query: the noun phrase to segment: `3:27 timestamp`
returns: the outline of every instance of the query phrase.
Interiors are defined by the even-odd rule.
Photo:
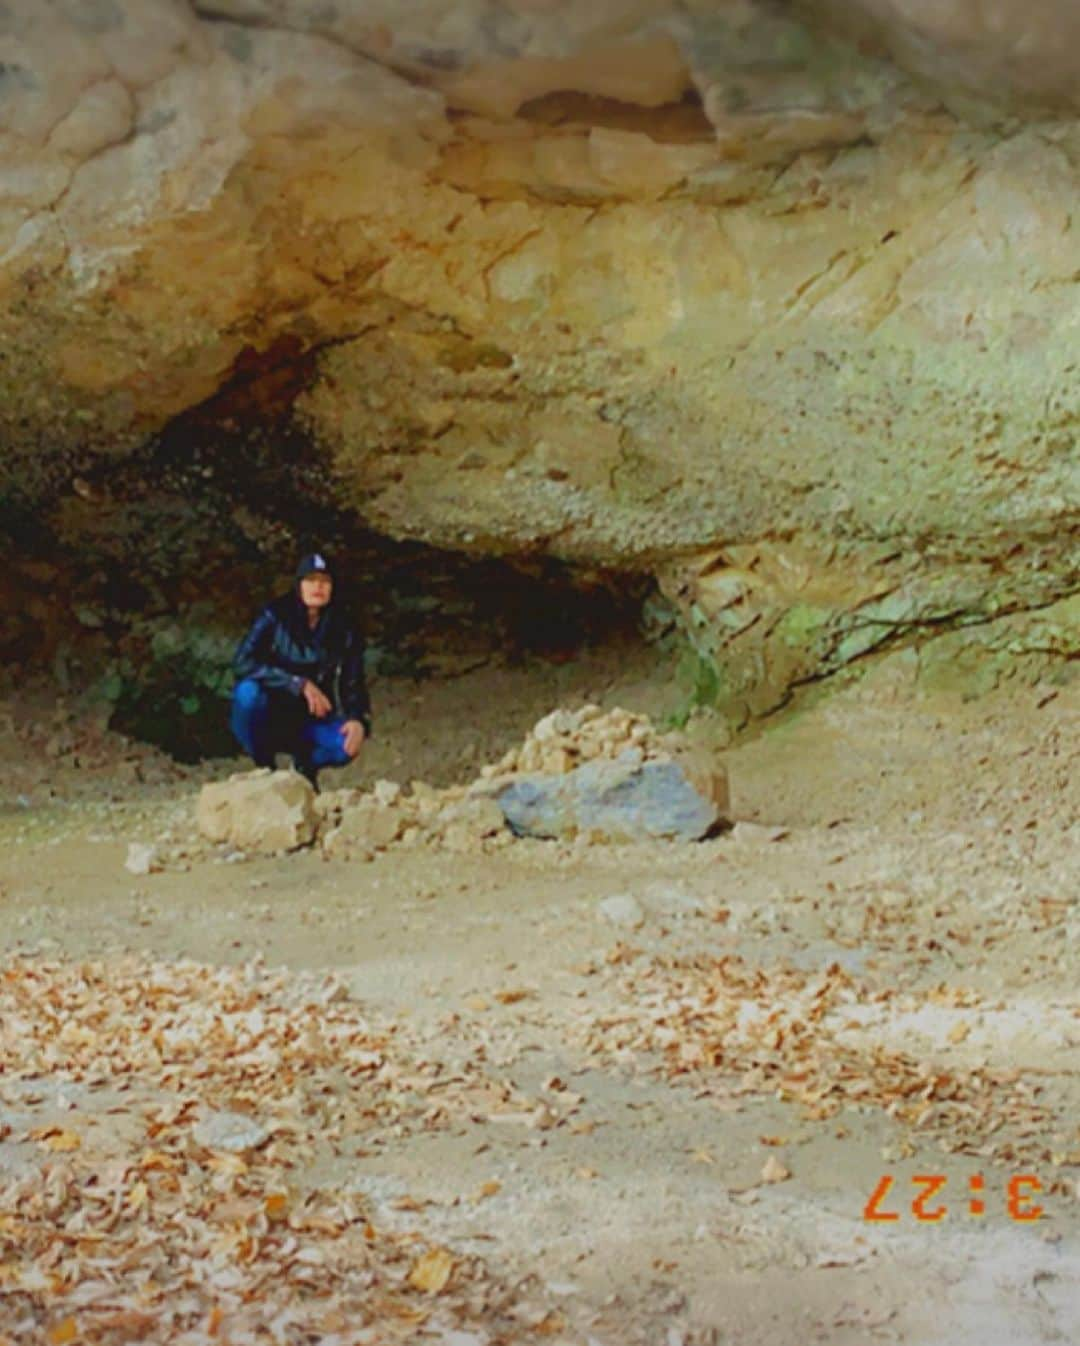
[[[921,1174],[910,1177],[916,1191],[907,1209],[916,1220],[927,1222],[939,1222],[947,1217],[951,1209],[942,1196],[948,1184],[947,1176],[939,1174]],[[1034,1200],[1043,1189],[1041,1181],[1032,1174],[1017,1174],[1009,1179],[1003,1194],[1005,1213],[1014,1221],[1028,1223],[1044,1218],[1044,1208]],[[884,1174],[863,1208],[863,1220],[875,1222],[898,1222],[905,1213],[904,1194],[894,1190],[896,1183],[892,1174]],[[987,1211],[985,1183],[981,1174],[972,1174],[967,1184],[968,1200],[959,1210],[970,1217],[982,1217]]]

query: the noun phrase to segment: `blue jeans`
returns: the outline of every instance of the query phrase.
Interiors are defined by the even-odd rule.
[[[330,715],[319,720],[308,713],[306,703],[288,692],[268,689],[254,679],[243,679],[234,688],[230,723],[233,733],[257,766],[274,766],[274,756],[279,751],[292,753],[297,762],[316,768],[348,765],[352,759],[345,750],[342,731],[346,717]]]

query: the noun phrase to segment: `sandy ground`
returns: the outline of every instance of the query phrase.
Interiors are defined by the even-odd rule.
[[[482,1261],[535,1306],[543,1339],[598,1346],[906,1342],[923,1346],[1074,1341],[1080,1301],[1080,1042],[1075,915],[1080,859],[1077,685],[1015,688],[972,702],[919,694],[911,661],[900,653],[862,679],[724,752],[739,828],[697,845],[571,846],[524,840],[486,857],[397,848],[363,864],[325,860],[313,853],[232,863],[221,853],[181,870],[135,877],[123,867],[128,845],[187,823],[199,783],[238,768],[230,761],[184,770],[95,732],[36,691],[0,707],[0,922],[7,959],[117,961],[127,956],[338,975],[344,994],[445,1081],[483,1079],[529,1104],[512,1117],[465,1105],[423,1125],[374,1119],[363,1132],[312,1152],[294,1180],[364,1199],[376,1220]],[[376,737],[337,783],[468,781],[550,709],[593,701],[660,716],[679,701],[670,666],[630,647],[570,663],[477,671],[449,681],[374,685]],[[847,1083],[822,1091],[786,1057],[782,1087],[760,1044],[710,1053],[710,987],[722,983],[743,1021],[767,1020],[778,1061],[811,1020],[828,1047],[807,1049],[815,1071],[854,1061]],[[55,1090],[0,1098],[0,1178],[41,1162],[28,1129],[54,1120]],[[417,1338],[473,1346],[515,1337],[475,1321],[453,1332],[417,1328]],[[888,1106],[891,1079],[931,1081],[920,1118]],[[640,925],[613,925],[598,904],[615,894],[634,896],[645,918]],[[946,1179],[924,1209],[948,1209],[937,1221],[916,1218],[917,1174]],[[878,1209],[895,1220],[867,1219],[867,1203],[886,1174],[894,1180]],[[108,1095],[77,1095],[63,1105],[84,1118]],[[863,1066],[886,1084],[860,1095]]]

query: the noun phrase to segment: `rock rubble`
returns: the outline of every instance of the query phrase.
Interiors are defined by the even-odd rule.
[[[621,841],[660,837],[695,840],[728,815],[727,776],[720,764],[691,750],[680,734],[660,734],[646,717],[618,708],[606,713],[592,703],[575,711],[557,709],[538,721],[521,745],[484,767],[472,783],[437,789],[420,779],[405,787],[391,780],[377,780],[370,789],[344,788],[316,795],[306,781],[291,772],[248,771],[202,789],[196,808],[197,827],[204,840],[247,853],[284,853],[315,842],[326,857],[366,860],[391,847],[423,845],[461,854],[487,852],[510,845],[519,835]]]

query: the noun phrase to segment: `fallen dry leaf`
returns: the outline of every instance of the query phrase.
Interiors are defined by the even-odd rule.
[[[533,1324],[533,1330],[544,1336],[551,1336],[560,1332],[564,1329],[566,1322],[565,1318],[556,1311],[552,1310],[545,1314],[543,1318]]]
[[[224,1152],[214,1152],[207,1161],[207,1167],[221,1174],[239,1176],[248,1172],[250,1166],[240,1155]]]
[[[146,1152],[140,1161],[139,1166],[145,1170],[158,1169],[168,1171],[177,1167],[177,1160],[165,1153],[158,1151],[151,1150]]]
[[[282,1193],[272,1193],[265,1198],[263,1208],[268,1220],[275,1222],[285,1220],[288,1214],[288,1197]]]
[[[905,994],[861,980],[837,963],[813,972],[782,962],[770,967],[752,966],[737,954],[645,958],[635,951],[638,962],[620,961],[607,977],[620,994],[621,1011],[585,1015],[571,1033],[583,1052],[623,1066],[637,1058],[647,1070],[685,1079],[706,1096],[760,1094],[799,1105],[801,1120],[830,1120],[847,1104],[878,1106],[901,1125],[933,1138],[948,1152],[963,1150],[1006,1163],[1048,1161],[1053,1116],[1036,1077],[1043,1068],[1033,1066],[1007,1071],[980,1066],[945,1071],[880,1039],[873,1028],[851,1023],[850,1005],[871,1010],[871,1025],[880,1021],[882,1005],[902,1014],[932,1005],[968,1008],[984,1004],[973,989],[949,984]]]
[[[83,963],[17,956],[0,958],[0,1077],[23,1084],[20,1108],[49,1106],[45,1094],[34,1087],[44,1064],[56,1080],[121,1092],[123,1101],[104,1110],[146,1127],[88,1128],[82,1137],[57,1125],[37,1128],[32,1137],[57,1157],[17,1178],[0,1175],[0,1346],[10,1301],[20,1322],[38,1322],[45,1346],[119,1346],[122,1341],[189,1346],[193,1339],[261,1341],[271,1323],[293,1340],[319,1340],[354,1329],[376,1341],[395,1340],[432,1314],[416,1302],[416,1289],[446,1296],[454,1321],[477,1338],[506,1337],[507,1315],[520,1300],[520,1288],[491,1274],[477,1257],[459,1260],[437,1248],[411,1265],[418,1232],[375,1229],[361,1197],[315,1186],[298,1198],[283,1191],[283,1170],[310,1165],[329,1145],[374,1129],[399,1138],[454,1125],[480,1111],[503,1107],[527,1125],[535,1121],[535,1101],[488,1077],[478,1060],[447,1076],[441,1064],[407,1053],[408,1023],[374,1032],[352,1000],[328,995],[323,979],[292,971],[161,962],[130,955]],[[216,1111],[264,1117],[271,1141],[248,1158],[191,1144],[192,1119]],[[359,1269],[370,1278],[371,1292],[345,1299]],[[514,1343],[537,1342],[547,1328],[514,1331]],[[108,1133],[108,1154],[95,1147]]]
[[[499,1003],[506,1004],[513,1004],[529,997],[531,993],[527,990],[523,989],[508,989],[494,992],[494,997]]]
[[[441,1248],[434,1248],[422,1255],[413,1266],[408,1277],[409,1283],[417,1289],[430,1294],[440,1293],[447,1285],[455,1266],[455,1260],[448,1250]]]
[[[36,1140],[50,1151],[64,1153],[77,1151],[81,1146],[82,1142],[81,1137],[78,1133],[53,1127],[33,1129],[29,1134],[31,1139]]]
[[[418,1211],[431,1204],[430,1200],[416,1198],[409,1195],[404,1195],[389,1202],[392,1209],[402,1211]]]

